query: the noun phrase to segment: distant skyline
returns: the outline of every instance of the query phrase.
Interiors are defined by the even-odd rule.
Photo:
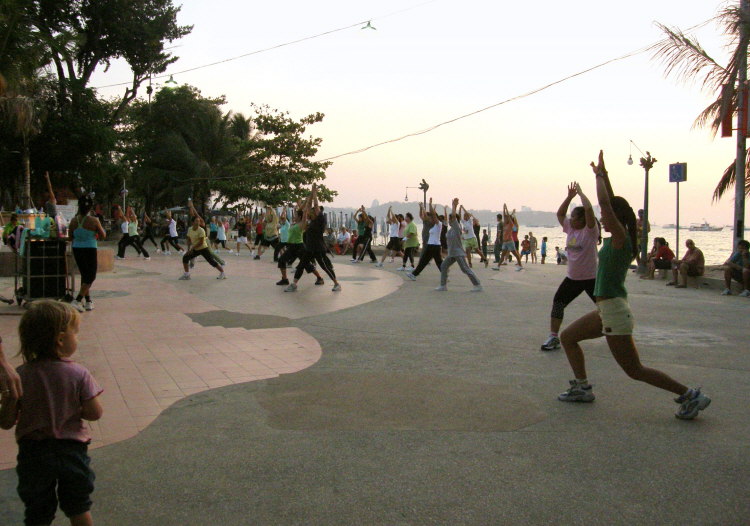
[[[545,0],[533,3],[466,2],[459,5],[443,0],[407,3],[393,0],[370,3],[323,0],[313,3],[293,1],[249,5],[235,0],[185,1],[177,21],[195,26],[192,34],[175,43],[174,53],[181,58],[167,72],[175,72],[368,20],[377,30],[355,28],[174,77],[177,82],[195,85],[206,96],[226,95],[228,102],[225,109],[249,114],[251,101],[287,111],[296,118],[318,111],[327,114],[323,122],[308,129],[309,134],[323,139],[319,160],[414,132],[527,92],[597,64],[654,43],[662,37],[653,20],[685,29],[713,17],[722,2],[664,0],[658,3],[636,0],[626,4],[581,0],[574,6]],[[349,206],[403,199],[407,186],[416,186],[423,177],[431,184],[429,194],[442,205],[456,195],[471,208],[499,209],[505,201],[510,207],[554,211],[565,197],[567,184],[576,179],[595,201],[593,176],[587,164],[603,148],[616,192],[627,198],[635,209],[643,207],[643,171],[638,165],[639,151],[633,148],[634,166],[627,166],[630,139],[659,159],[651,174],[651,218],[656,224],[675,223],[675,186],[666,179],[670,162],[688,162],[688,181],[681,185],[681,223],[707,221],[724,225],[732,222],[733,194],[712,204],[713,188],[734,157],[735,139],[713,139],[707,129],[692,129],[693,120],[714,95],[664,77],[663,67],[646,53],[607,65],[531,96],[514,101],[416,137],[337,159],[328,171],[325,184],[340,192],[332,206]],[[694,33],[708,52],[722,64],[727,58],[717,26],[711,22]],[[108,72],[97,71],[94,86],[129,80],[123,65],[114,63]],[[105,96],[119,95],[123,88],[100,89]]]

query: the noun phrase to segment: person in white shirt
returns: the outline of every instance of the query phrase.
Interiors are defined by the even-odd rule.
[[[389,207],[386,218],[386,223],[388,224],[389,240],[380,262],[375,265],[378,267],[382,267],[386,258],[390,256],[390,262],[393,262],[395,255],[401,250],[401,239],[399,232],[401,229],[401,221],[392,211],[392,207]]]
[[[183,248],[178,244],[177,222],[173,219],[171,212],[167,210],[166,213],[166,219],[168,231],[160,242],[162,252],[167,255],[172,254],[168,248],[167,243],[173,247],[179,252],[184,252]]]

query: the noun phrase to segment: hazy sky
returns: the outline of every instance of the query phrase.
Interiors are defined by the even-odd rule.
[[[323,138],[320,160],[416,131],[527,92],[652,43],[662,38],[654,20],[685,29],[713,17],[722,3],[704,0],[604,2],[600,0],[516,2],[432,0],[360,2],[334,0],[257,2],[185,0],[178,21],[195,27],[172,51],[181,59],[168,70],[175,72],[371,19],[375,30],[355,28],[174,77],[177,82],[197,86],[205,96],[226,95],[227,109],[249,114],[251,101],[289,111],[295,118],[317,111],[325,113],[325,121],[309,129],[310,134]],[[667,181],[668,163],[688,162],[688,182],[681,185],[681,224],[705,218],[716,224],[732,223],[733,195],[712,204],[712,192],[724,169],[734,160],[734,139],[713,139],[707,129],[691,129],[695,117],[710,101],[710,94],[702,93],[698,85],[683,85],[663,76],[663,66],[646,53],[605,66],[529,97],[516,100],[417,137],[337,159],[328,171],[326,184],[340,192],[334,205],[349,206],[404,199],[405,186],[416,186],[423,177],[431,184],[430,195],[443,204],[456,195],[471,208],[531,207],[538,210],[555,210],[565,196],[567,183],[576,178],[593,199],[594,181],[588,163],[603,148],[615,190],[637,208],[643,206],[643,171],[638,165],[639,152],[633,148],[634,166],[627,166],[630,139],[659,159],[651,174],[651,218],[656,224],[675,221],[675,186]],[[708,52],[722,64],[727,60],[718,27],[712,22],[694,32]],[[127,81],[129,74],[116,64],[106,73],[98,72],[94,86]],[[113,96],[124,88],[105,88],[100,93]],[[416,200],[421,192],[409,189],[410,198]]]

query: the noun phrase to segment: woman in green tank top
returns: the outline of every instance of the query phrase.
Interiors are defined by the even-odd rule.
[[[661,371],[642,366],[632,335],[633,319],[627,299],[625,280],[628,270],[637,250],[635,213],[625,199],[614,195],[604,162],[603,154],[600,150],[598,164],[590,163],[596,175],[597,196],[601,210],[603,229],[612,236],[605,239],[599,253],[599,260],[594,294],[598,309],[574,321],[561,334],[561,342],[575,377],[570,383],[570,388],[558,396],[559,401],[574,402],[593,402],[595,398],[592,388],[587,379],[584,355],[579,342],[604,336],[615,359],[629,377],[674,393],[679,396],[674,400],[681,405],[675,416],[681,419],[692,419],[712,401],[698,390],[688,388]]]

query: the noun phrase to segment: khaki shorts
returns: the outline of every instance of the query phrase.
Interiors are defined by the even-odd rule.
[[[625,335],[632,335],[634,326],[634,321],[632,313],[626,298],[618,298],[605,299],[597,302],[597,308],[599,312],[602,323],[602,334],[606,336]]]
[[[476,237],[471,237],[473,238],[463,239],[463,248],[465,249],[469,249],[478,248],[478,243]]]

